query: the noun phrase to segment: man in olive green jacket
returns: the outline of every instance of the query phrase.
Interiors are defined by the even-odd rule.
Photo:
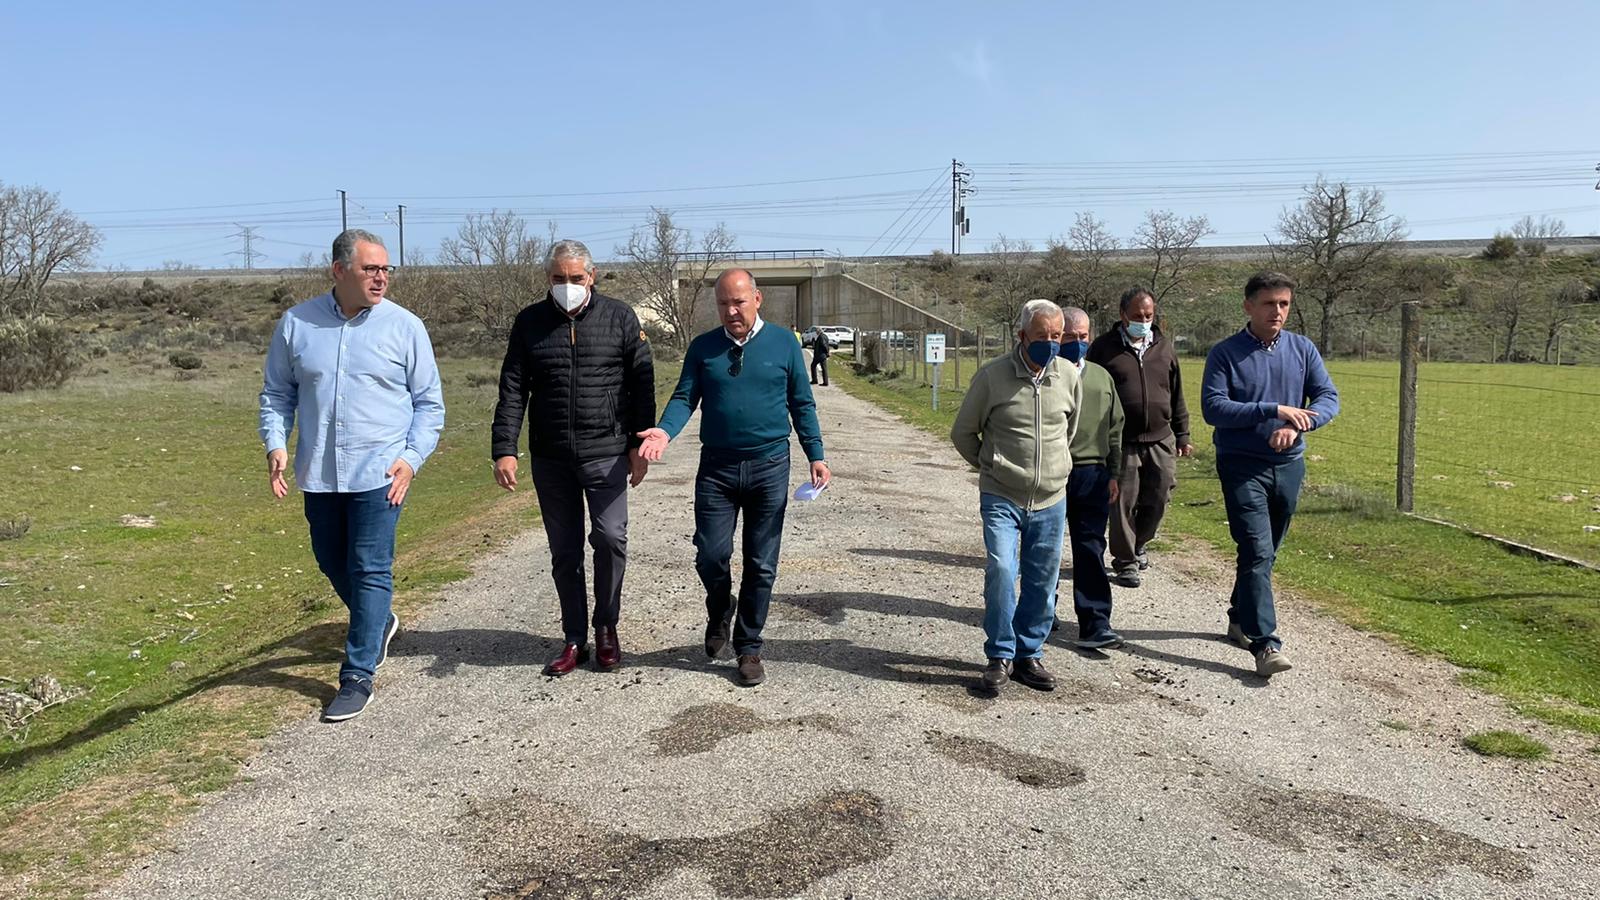
[[[1049,300],[1037,299],[1025,303],[1017,320],[1017,346],[1011,353],[982,367],[972,380],[950,435],[960,456],[979,470],[980,507],[987,553],[984,594],[987,665],[982,676],[983,687],[996,692],[1013,677],[1041,691],[1054,689],[1056,679],[1042,666],[1042,647],[1051,632],[1065,523],[1067,482],[1072,470],[1071,443],[1078,425],[1082,389],[1077,369],[1057,359],[1065,326],[1061,308]]]
[[[1071,550],[1073,604],[1078,623],[1077,646],[1090,650],[1121,645],[1123,639],[1111,628],[1112,598],[1111,583],[1105,561],[1107,526],[1112,507],[1118,497],[1125,418],[1114,379],[1106,369],[1087,359],[1091,324],[1086,311],[1075,307],[1064,310],[1066,324],[1062,356],[1077,368],[1083,386],[1079,425],[1071,446],[1073,466],[1067,489],[1067,528]]]

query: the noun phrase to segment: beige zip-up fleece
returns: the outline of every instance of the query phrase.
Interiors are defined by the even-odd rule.
[[[1059,359],[1053,360],[1036,385],[1019,346],[1008,355],[984,365],[974,377],[952,427],[951,440],[962,457],[980,471],[980,491],[998,494],[1030,512],[1047,508],[1063,500],[1073,465],[1070,446],[1077,429],[1082,401],[1082,386],[1077,368]]]

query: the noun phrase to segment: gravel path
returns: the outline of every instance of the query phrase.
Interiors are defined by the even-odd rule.
[[[1557,752],[1544,764],[1485,759],[1461,749],[1460,736],[1489,727],[1537,728],[1458,684],[1450,666],[1417,658],[1285,598],[1279,612],[1297,668],[1269,684],[1255,677],[1247,654],[1220,641],[1229,573],[1212,555],[1159,553],[1142,589],[1118,591],[1115,624],[1131,642],[1127,650],[1083,655],[1055,642],[1046,658],[1063,683],[1051,694],[1012,685],[996,700],[970,690],[981,661],[982,548],[974,478],[947,445],[834,388],[820,391],[822,419],[837,482],[817,503],[791,502],[767,651],[768,683],[752,690],[735,686],[730,662],[707,663],[699,647],[704,608],[692,564],[692,487],[697,440],[687,433],[633,496],[630,568],[621,629],[626,663],[616,674],[583,670],[557,682],[538,674],[560,633],[542,531],[526,533],[399,635],[369,712],[339,727],[309,720],[284,732],[244,769],[247,777],[172,832],[167,849],[132,867],[108,894],[117,897],[958,897],[1591,897],[1600,892],[1600,831],[1593,803],[1600,764],[1581,737],[1539,730]]]

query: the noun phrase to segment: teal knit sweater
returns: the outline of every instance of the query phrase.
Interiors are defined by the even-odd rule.
[[[720,327],[694,338],[688,349],[678,383],[658,425],[675,439],[696,408],[702,408],[701,443],[706,448],[751,457],[772,453],[787,443],[791,420],[808,461],[824,460],[822,436],[801,346],[790,331],[766,322],[758,333],[745,344],[737,375],[733,375],[735,345]]]

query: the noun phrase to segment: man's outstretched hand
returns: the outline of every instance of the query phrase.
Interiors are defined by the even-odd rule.
[[[657,462],[661,459],[670,439],[663,429],[656,427],[636,433],[636,436],[642,439],[643,443],[638,449],[639,456],[647,462]]]

